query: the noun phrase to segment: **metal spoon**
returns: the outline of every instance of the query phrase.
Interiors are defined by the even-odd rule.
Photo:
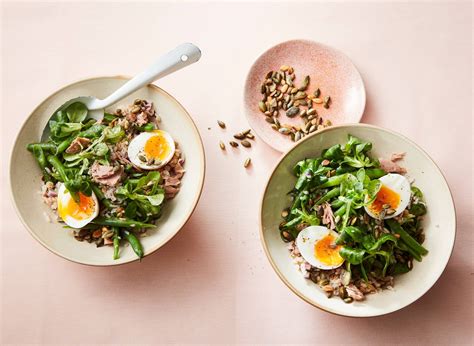
[[[72,99],[63,104],[57,111],[65,108],[71,104],[77,102],[83,103],[89,111],[87,116],[98,120],[102,119],[104,115],[104,109],[109,106],[117,102],[141,88],[158,79],[196,62],[201,58],[201,50],[196,46],[190,43],[184,43],[174,49],[161,57],[144,71],[130,80],[113,93],[104,99],[99,99],[92,96],[83,96]],[[46,141],[49,137],[50,133],[50,129],[47,124],[42,133],[41,141]]]

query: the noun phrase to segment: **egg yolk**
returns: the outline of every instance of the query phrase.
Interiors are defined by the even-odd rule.
[[[382,185],[374,201],[369,207],[374,213],[380,213],[384,208],[384,206],[388,206],[392,209],[397,209],[400,203],[400,195],[396,192],[384,185]]]
[[[95,203],[93,198],[87,196],[79,192],[79,203],[76,203],[72,197],[68,199],[67,203],[63,205],[59,201],[58,206],[58,212],[60,217],[64,220],[66,216],[79,220],[85,219],[91,216],[94,212]]]
[[[335,244],[335,237],[331,234],[329,234],[324,237],[315,243],[314,252],[315,250],[315,257],[322,263],[330,266],[334,265],[338,265],[345,260],[340,256],[339,251],[341,246]]]
[[[164,161],[170,152],[170,148],[167,141],[165,137],[160,134],[158,134],[151,137],[146,141],[144,149],[145,154],[149,158],[158,159]]]

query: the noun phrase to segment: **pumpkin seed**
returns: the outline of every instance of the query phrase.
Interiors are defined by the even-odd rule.
[[[252,140],[255,138],[254,134],[250,133],[249,133],[245,136],[249,139],[253,139]]]
[[[229,144],[233,147],[235,148],[238,147],[238,143],[234,141],[230,141]]]
[[[222,121],[218,120],[217,122],[219,126],[223,129],[227,128],[226,127],[226,124]]]
[[[140,112],[141,109],[140,106],[134,105],[131,110],[131,112],[135,114],[136,113]]]
[[[315,131],[316,131],[317,127],[316,125],[312,125],[309,129],[308,132],[311,133]]]
[[[299,88],[300,91],[302,91],[306,90],[309,84],[310,80],[310,76],[306,76],[303,81],[302,85]]]
[[[313,94],[315,98],[319,98],[319,97],[321,93],[319,88],[317,88],[313,93]]]
[[[220,148],[223,150],[225,150],[225,145],[221,140],[219,143]]]
[[[307,110],[304,110],[304,109],[300,111],[299,116],[301,117],[305,117],[307,114]]]
[[[155,157],[153,161],[154,165],[162,165],[162,161],[160,159],[156,158]]]
[[[299,131],[297,132],[296,132],[295,136],[295,140],[296,142],[300,140],[301,138],[301,132]]]
[[[307,94],[303,91],[298,91],[295,96],[294,99],[297,100],[301,100],[305,98],[306,98]]]
[[[281,126],[280,123],[276,117],[274,117],[273,120],[273,122],[277,127],[278,128]]]
[[[290,94],[296,94],[298,92],[298,88],[295,87],[291,89]]]
[[[237,133],[233,135],[233,137],[239,140],[241,140],[245,138],[245,135],[241,133]]]
[[[269,71],[266,75],[265,78],[267,78],[267,79],[272,77],[273,73],[273,71]]]
[[[285,135],[289,135],[290,133],[290,129],[289,129],[285,127],[282,127],[278,129],[279,132]]]
[[[316,109],[313,108],[307,111],[307,113],[308,115],[313,116],[311,115],[316,115],[317,111],[316,113]]]
[[[299,101],[299,105],[303,106],[307,106],[308,104],[306,100],[302,99],[303,100],[297,100]]]
[[[142,162],[146,163],[148,161],[145,155],[141,154],[138,154],[138,159]]]
[[[267,107],[265,103],[262,101],[260,101],[259,104],[259,108],[261,112],[265,112],[267,111]]]
[[[314,103],[319,104],[323,103],[323,100],[320,98],[314,98],[313,101]]]
[[[352,303],[353,302],[353,298],[349,297],[345,298],[342,300],[346,303]]]
[[[289,70],[290,68],[290,66],[286,65],[282,65],[280,68],[280,70],[285,72]]]
[[[266,116],[265,119],[265,121],[271,124],[275,123],[274,122],[272,117]]]
[[[142,102],[142,100],[140,99],[135,99],[134,101],[134,105],[140,105]]]
[[[247,168],[251,163],[251,158],[247,158],[244,163],[244,167]]]
[[[288,84],[286,84],[279,90],[283,93],[286,93],[289,87]]]
[[[300,105],[300,100],[295,100],[294,102],[294,106],[297,107],[301,106]]]
[[[271,125],[272,129],[277,130],[278,130],[279,127],[275,124],[273,124]]]
[[[241,143],[241,145],[247,148],[250,148],[251,147],[251,143],[247,140],[242,140]]]
[[[298,113],[299,115],[299,108],[296,106],[294,106],[289,109],[288,110],[286,113],[287,116],[291,118],[297,115]]]

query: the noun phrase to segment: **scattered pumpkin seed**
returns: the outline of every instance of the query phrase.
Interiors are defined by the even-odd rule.
[[[266,112],[267,110],[266,104],[262,101],[260,101],[259,104],[259,108],[261,111],[262,112]]]
[[[247,168],[251,163],[251,158],[247,158],[244,163],[244,167]]]
[[[309,109],[307,112],[307,115],[312,116],[312,115],[316,115],[317,111],[316,113],[316,109],[312,108],[313,109]]]
[[[289,135],[290,131],[290,129],[285,127],[282,127],[278,129],[279,132],[285,135]]]
[[[271,124],[275,123],[274,122],[272,117],[266,116],[265,118],[265,122],[266,121]]]
[[[317,104],[322,104],[323,102],[324,101],[320,98],[315,98],[314,97],[313,102]]]
[[[246,136],[242,133],[237,133],[233,135],[234,138],[240,140],[244,139],[245,137]]]
[[[138,154],[138,159],[143,162],[146,163],[148,161],[145,155],[141,154]]]
[[[246,136],[247,138],[252,140],[256,138],[255,137],[254,134],[250,133],[249,132]]]
[[[279,128],[276,124],[273,124],[271,125],[272,129],[273,129],[277,131]]]
[[[247,140],[245,140],[245,139],[241,141],[241,145],[247,148],[250,148],[251,147],[251,143]]]
[[[227,149],[225,148],[225,144],[221,141],[220,140],[219,145],[222,150],[223,150]]]
[[[285,72],[289,70],[290,68],[290,66],[286,65],[282,65],[280,68],[281,71]]]
[[[309,84],[310,80],[310,76],[306,76],[303,81],[302,85],[299,88],[300,91],[302,91],[306,90]]]
[[[227,128],[226,127],[226,124],[222,121],[218,120],[217,122],[219,126],[223,129]]]
[[[233,141],[230,141],[229,144],[233,147],[235,148],[239,146],[237,142]]]
[[[315,98],[319,98],[319,97],[321,93],[319,88],[317,88],[313,93],[313,94]]]

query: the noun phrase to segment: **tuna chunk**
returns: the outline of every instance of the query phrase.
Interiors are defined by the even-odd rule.
[[[347,286],[346,285],[346,289],[348,296],[352,298],[356,301],[360,301],[364,300],[364,295],[355,285],[351,284]]]
[[[322,223],[325,225],[330,229],[335,229],[335,221],[333,212],[330,204],[326,202],[322,205],[323,212]]]
[[[407,172],[406,169],[400,166],[395,162],[391,160],[384,159],[380,158],[382,159],[379,159],[381,167],[383,170],[389,173],[396,173],[403,174]]]
[[[94,181],[100,184],[110,186],[116,186],[120,182],[123,177],[124,170],[123,166],[115,166],[101,165],[96,161],[91,167],[89,171]]]
[[[76,137],[72,142],[66,150],[65,152],[69,154],[74,154],[78,153],[89,146],[91,142],[91,140],[87,138],[80,137]]]

